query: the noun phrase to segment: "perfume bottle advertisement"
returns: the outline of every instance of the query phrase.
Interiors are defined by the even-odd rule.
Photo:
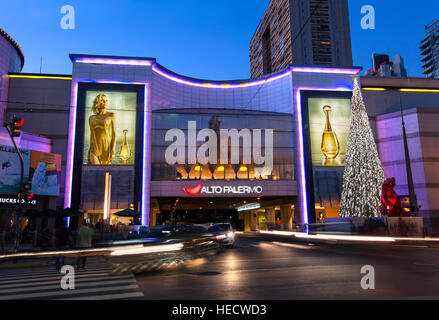
[[[308,103],[310,130],[312,159],[313,167],[341,167],[345,166],[346,149],[351,116],[351,104],[350,99],[332,98],[333,99],[323,98],[309,98]]]
[[[136,120],[136,108],[137,94],[130,92],[100,91],[86,91],[86,115],[83,165],[134,165]]]

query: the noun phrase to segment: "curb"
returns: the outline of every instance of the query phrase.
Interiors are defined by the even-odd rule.
[[[51,266],[54,264],[48,263],[38,263],[36,264],[28,264],[14,265],[0,266],[0,270],[17,269],[30,268],[34,268]]]
[[[399,247],[408,246],[406,247],[416,246],[428,248],[439,248],[439,243],[435,241],[429,241],[429,239],[422,241],[415,241],[408,239],[397,239],[394,241],[369,241],[365,240],[361,241],[355,241],[348,239],[319,239],[303,237],[296,237],[287,233],[286,234],[264,233],[254,233],[246,233],[242,235],[246,236],[271,237],[287,239],[305,243],[326,244],[335,244],[358,245],[367,245],[369,246],[374,245],[401,246]]]

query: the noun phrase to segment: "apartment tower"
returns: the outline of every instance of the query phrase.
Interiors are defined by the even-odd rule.
[[[348,5],[348,0],[272,0],[251,41],[250,48],[251,77],[255,78],[281,70],[291,64],[302,65],[349,66],[353,66]]]
[[[421,42],[421,50],[422,62],[422,66],[424,70],[423,74],[428,78],[439,78],[439,19],[430,25],[425,27],[426,31],[426,36]]]

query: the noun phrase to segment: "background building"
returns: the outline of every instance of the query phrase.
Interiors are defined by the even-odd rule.
[[[60,150],[59,146],[54,146],[49,134],[43,136],[45,127],[49,132],[54,132],[56,121],[63,121],[59,118],[52,122],[47,117],[47,111],[51,108],[50,104],[58,89],[60,95],[68,94],[70,85],[65,88],[60,88],[50,82],[43,85],[36,80],[42,75],[33,77],[29,76],[22,77],[20,73],[24,64],[24,56],[16,42],[4,31],[0,29],[0,165],[0,231],[3,235],[3,240],[11,225],[12,214],[18,207],[10,202],[16,201],[20,182],[20,161],[7,130],[3,126],[3,122],[10,121],[13,115],[25,118],[22,135],[14,140],[22,153],[24,160],[24,183],[28,182],[32,183],[32,191],[35,191],[35,197],[28,208],[40,210],[57,208],[58,195],[64,193],[61,189],[62,182],[61,155],[53,154],[53,150]],[[33,110],[38,109],[44,109],[43,113],[35,117],[31,117]],[[66,127],[61,128],[64,133]],[[64,106],[69,109],[68,103]]]
[[[348,0],[272,0],[251,41],[250,48],[251,77],[255,78],[281,70],[291,64],[300,65],[318,65],[349,66],[353,65],[348,5]],[[312,14],[311,20],[307,21]]]
[[[10,72],[20,72],[24,65],[24,56],[19,46],[4,30],[0,29],[0,75],[8,74]],[[0,76],[0,123],[4,123],[4,114],[6,106],[7,97],[8,91],[8,77]]]
[[[390,55],[373,53],[372,56],[372,63],[373,67],[367,71],[366,76],[390,77],[407,77],[407,70],[406,70],[403,58],[399,55],[394,56],[394,60],[395,61],[391,62],[389,56]]]
[[[439,78],[439,19],[430,25],[425,27],[426,32],[426,36],[421,42],[421,51],[424,74],[429,78]]]

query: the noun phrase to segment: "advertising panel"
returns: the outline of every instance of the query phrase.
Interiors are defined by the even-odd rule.
[[[36,195],[59,196],[61,179],[61,155],[24,149],[20,149],[24,162],[24,174],[23,183],[31,183],[32,187],[31,191]],[[0,193],[9,194],[15,194],[19,192],[21,168],[19,157],[16,152],[14,147],[10,146],[0,145]]]
[[[59,196],[61,179],[61,155],[36,151],[31,151],[30,168],[30,181],[32,185],[31,191],[38,195]]]
[[[0,193],[18,193],[20,184],[20,174],[21,170],[20,161],[15,149],[13,146],[0,145]],[[29,171],[30,165],[31,151],[27,149],[20,149],[23,157],[24,163],[24,178],[23,183],[28,182],[29,178]]]
[[[86,90],[86,107],[83,161],[83,165],[96,165],[100,166],[117,165],[134,165],[135,159],[136,108],[137,94],[133,92],[99,91],[92,90]]]
[[[17,194],[0,194],[0,208],[16,208],[18,207],[19,201]],[[38,205],[38,199],[34,198],[30,200],[23,198],[25,199],[21,199],[22,207],[26,209],[36,209]]]
[[[345,163],[348,134],[351,116],[351,104],[350,99],[342,98],[308,98],[309,123],[311,143],[312,167],[343,167]]]

